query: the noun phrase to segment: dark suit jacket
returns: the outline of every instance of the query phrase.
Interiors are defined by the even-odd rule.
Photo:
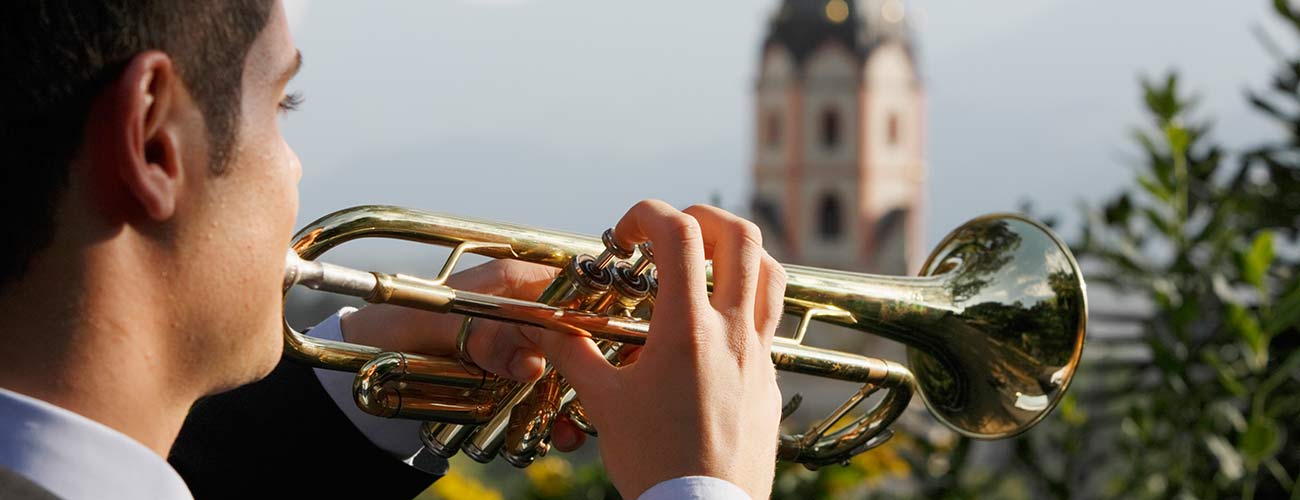
[[[259,382],[199,401],[190,413],[168,459],[186,481],[197,500],[235,498],[259,498],[283,495],[287,498],[412,498],[437,478],[407,465],[371,443],[348,419],[321,386],[311,367],[283,359],[270,376]]]
[[[0,499],[13,500],[58,500],[57,496],[35,483],[5,467],[0,466]]]

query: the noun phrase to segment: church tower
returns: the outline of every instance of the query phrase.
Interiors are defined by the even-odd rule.
[[[927,249],[923,248],[923,215],[926,172],[924,154],[924,93],[916,66],[915,47],[908,30],[902,0],[784,0],[772,17],[763,44],[755,94],[755,126],[753,219],[762,228],[767,249],[782,262],[887,274],[916,273]]]

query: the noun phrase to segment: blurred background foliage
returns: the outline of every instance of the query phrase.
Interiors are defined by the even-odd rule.
[[[1082,364],[1079,383],[1052,416],[1032,431],[994,449],[944,433],[904,429],[890,442],[843,465],[810,471],[799,465],[779,465],[773,495],[774,499],[919,497],[930,498],[1300,498],[1300,272],[1300,53],[1288,54],[1267,38],[1262,44],[1278,58],[1278,66],[1266,84],[1245,93],[1255,110],[1278,125],[1280,136],[1242,150],[1231,150],[1213,139],[1210,119],[1196,113],[1195,102],[1175,73],[1141,80],[1141,98],[1149,121],[1133,131],[1135,183],[1100,206],[1083,206],[1087,221],[1073,246],[1092,288],[1103,287],[1145,306],[1136,319],[1138,343],[1149,355],[1135,362]],[[449,474],[425,494],[435,498],[617,498],[596,458],[581,467],[552,454],[518,475],[457,460]],[[1288,28],[1292,47],[1300,40],[1300,11],[1283,0],[1274,0],[1274,10]],[[503,486],[495,479],[524,478]]]

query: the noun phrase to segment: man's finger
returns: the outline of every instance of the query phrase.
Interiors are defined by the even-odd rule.
[[[474,319],[467,343],[468,354],[476,365],[495,374],[523,382],[532,381],[541,376],[544,366],[544,361],[539,347],[526,337],[518,326],[484,319]]]
[[[786,284],[786,275],[783,266],[764,251],[761,260],[761,270],[759,274],[759,282],[756,290],[758,295],[754,315],[754,323],[764,347],[769,350],[776,330],[784,312],[784,299]]]
[[[551,434],[552,442],[557,449],[564,452],[572,452],[582,447],[585,442],[586,434],[579,430],[567,417],[562,416],[556,421]]]
[[[706,281],[703,244],[699,223],[696,219],[677,210],[666,203],[656,200],[645,200],[634,205],[620,220],[615,227],[615,236],[622,244],[630,246],[647,241],[652,242],[659,283],[659,293],[676,298],[665,303],[684,305],[689,308],[706,306]],[[685,311],[668,311],[672,314],[689,314],[689,309]]]
[[[723,311],[734,311],[747,321],[752,320],[755,309],[754,301],[759,279],[761,258],[763,254],[760,232],[754,224],[719,208],[705,205],[695,205],[683,211],[699,220],[705,246],[713,248],[713,293],[710,300],[716,310]]]
[[[600,408],[606,394],[611,394],[614,387],[618,369],[610,364],[590,338],[573,335],[557,331],[542,330],[531,327],[522,327],[526,330],[532,330],[532,334],[543,351],[546,357],[577,392],[588,410],[595,410]]]
[[[503,296],[516,299],[527,300],[536,299],[558,272],[558,268],[510,259],[496,259],[454,274],[448,280],[447,284],[453,288],[481,293]]]
[[[534,380],[541,376],[544,366],[544,362],[540,349],[518,326],[482,319],[474,321],[467,345],[469,357],[479,366],[495,374],[523,382]],[[525,300],[536,298],[558,271],[552,267],[514,260],[498,259],[457,273],[447,281],[453,288]]]

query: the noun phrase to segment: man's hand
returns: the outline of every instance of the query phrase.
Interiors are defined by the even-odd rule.
[[[389,305],[371,305],[341,318],[341,328],[344,339],[349,342],[379,347],[385,350],[448,356],[457,356],[456,339],[463,317]],[[499,376],[523,382],[535,380],[543,373],[544,362],[540,348],[516,325],[481,319],[473,321],[467,347],[470,357],[477,365]],[[536,299],[557,273],[556,268],[512,260],[495,260],[450,276],[447,284],[457,289],[527,300]],[[580,448],[586,435],[562,418],[552,431],[552,444],[563,452]]]
[[[622,244],[652,241],[660,285],[648,339],[633,363],[619,367],[610,366],[590,339],[553,332],[536,332],[536,338],[551,361],[577,390],[588,414],[600,431],[601,454],[611,479],[626,498],[634,498],[661,481],[683,476],[702,475],[724,479],[741,487],[754,498],[769,497],[774,471],[781,400],[770,355],[773,336],[781,313],[786,278],[781,266],[762,249],[759,231],[753,224],[715,207],[695,206],[680,212],[660,201],[643,201],[632,208],[614,228]],[[706,261],[713,258],[714,292],[711,298],[706,292]]]

